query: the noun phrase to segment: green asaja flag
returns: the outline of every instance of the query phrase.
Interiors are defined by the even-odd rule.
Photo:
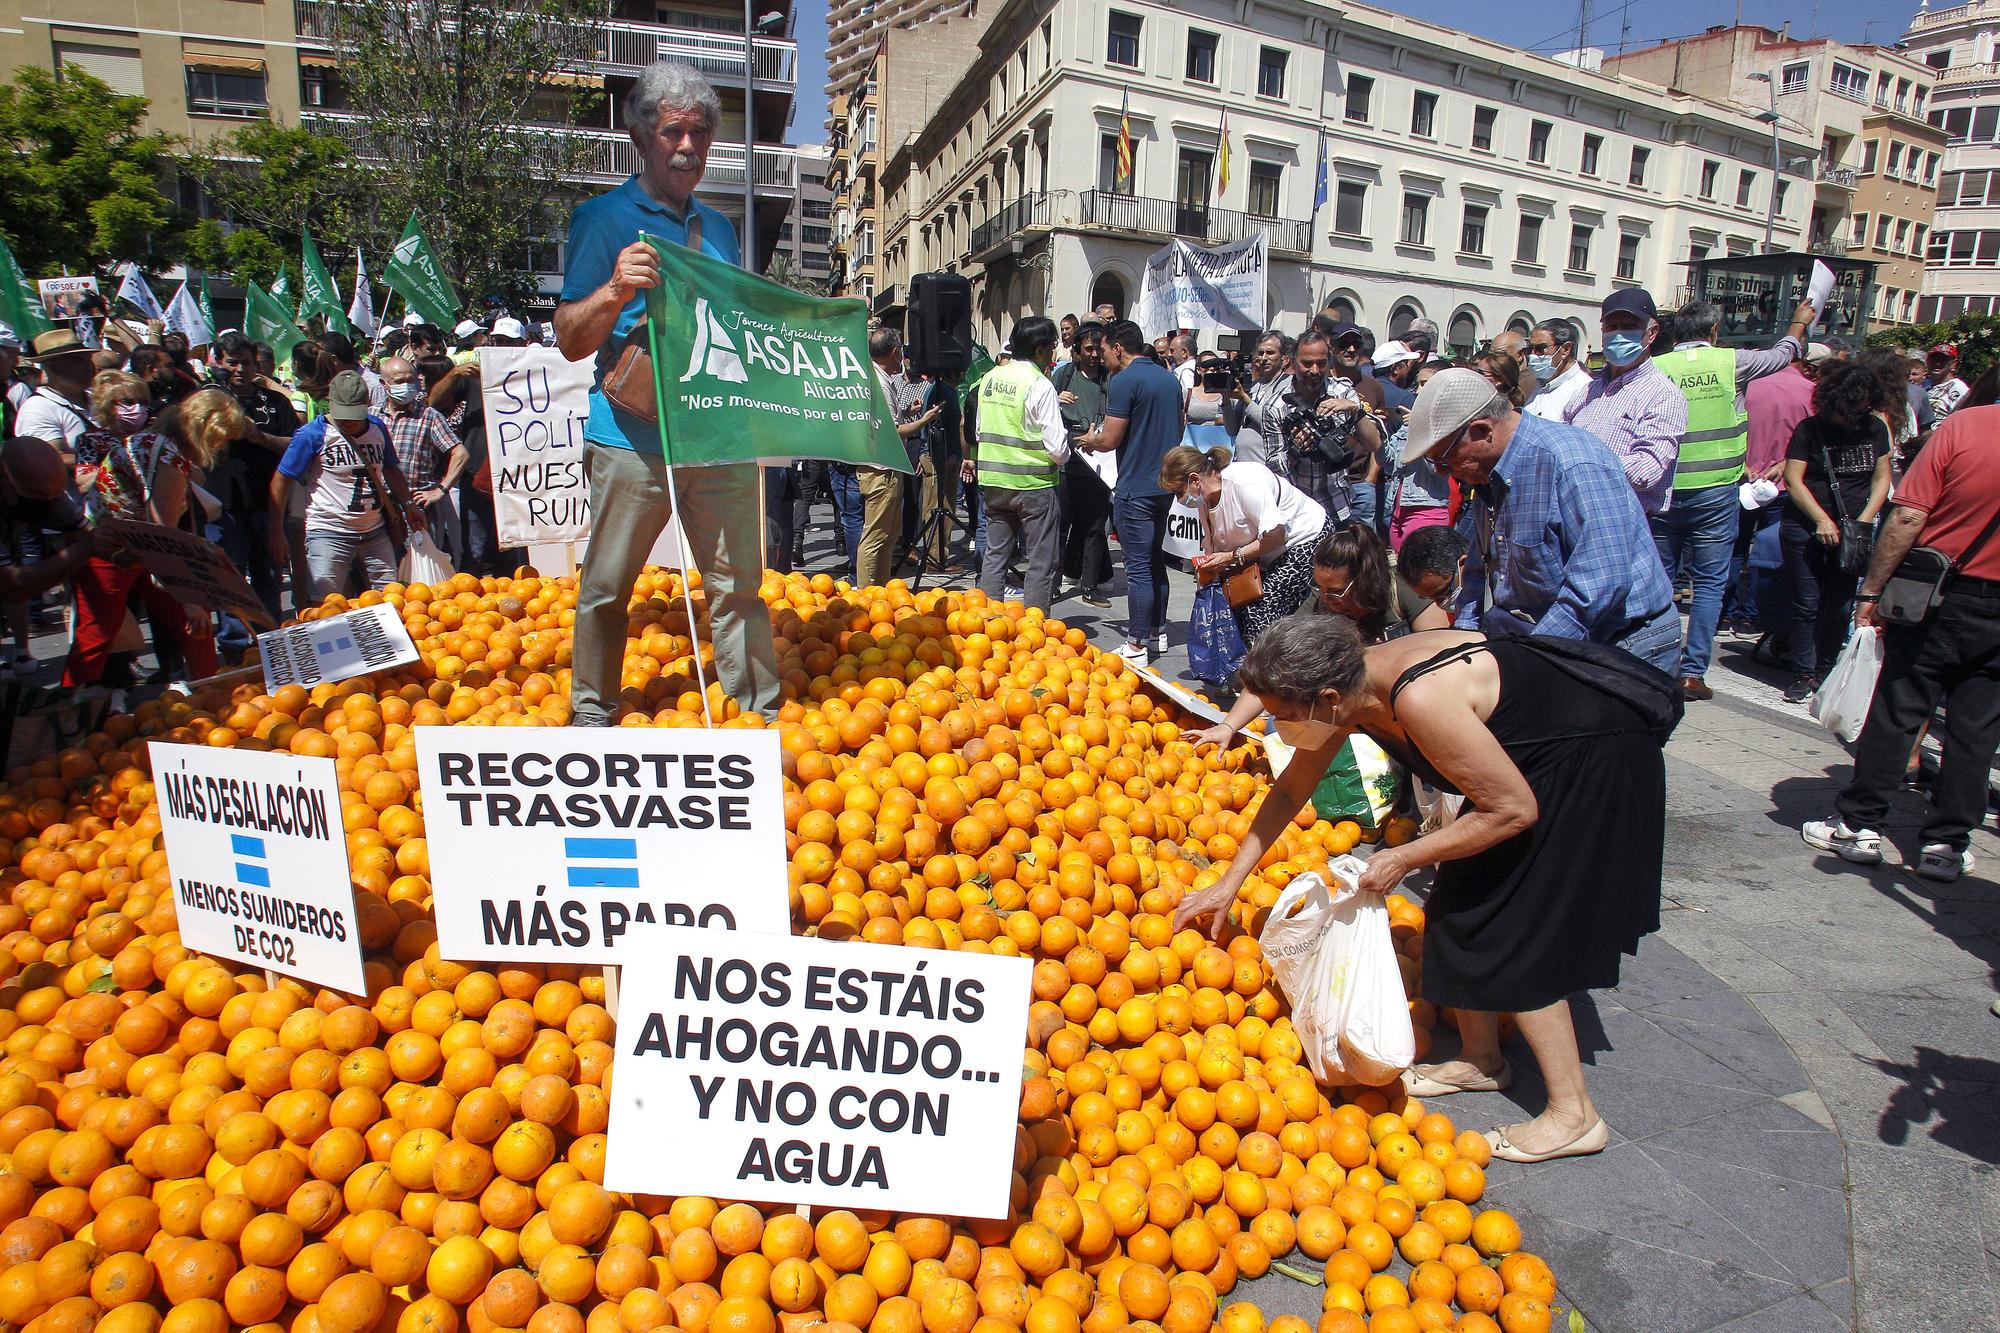
[[[269,295],[289,308],[292,303],[292,283],[287,267],[282,264],[272,284]]]
[[[294,322],[288,306],[253,283],[245,282],[246,302],[244,332],[253,342],[264,342],[272,347],[276,360],[281,363],[288,359],[291,349],[304,340],[304,335]]]
[[[351,329],[337,289],[309,233],[302,233],[302,265],[303,281],[297,317],[301,324],[315,314],[325,318],[327,329],[345,334],[350,333]]]
[[[28,279],[4,241],[0,239],[0,313],[23,343],[53,328],[45,313],[35,284]]]
[[[428,322],[446,330],[454,326],[460,306],[459,296],[437,260],[414,211],[384,271],[383,280],[389,288],[402,296],[409,308],[416,311]]]
[[[818,458],[911,472],[912,468],[867,353],[866,309],[859,301],[814,299],[658,237],[642,236],[657,252],[662,282],[646,294],[663,455],[674,465]]]
[[[211,331],[219,332],[213,305],[209,290],[207,277],[205,273],[201,277],[197,290],[196,299],[204,319]]]

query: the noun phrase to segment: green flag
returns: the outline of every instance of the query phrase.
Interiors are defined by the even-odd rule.
[[[36,285],[27,278],[4,240],[0,240],[0,315],[12,326],[16,336],[25,344],[36,336],[53,328],[45,313]]]
[[[207,277],[204,272],[200,280],[196,295],[196,299],[204,319],[212,332],[219,332],[216,320],[214,308],[209,290]]]
[[[270,296],[288,307],[292,304],[292,286],[287,267],[283,263],[270,288]]]
[[[814,299],[683,246],[641,234],[657,252],[661,281],[646,297],[663,454],[674,465],[750,462],[762,459],[820,458],[909,472],[912,468],[867,351],[866,309],[859,301]]]
[[[324,317],[327,329],[345,334],[352,332],[338,292],[308,231],[302,234],[302,288],[298,310],[298,322],[303,323],[315,314]]]
[[[971,347],[973,355],[960,386],[959,395],[961,407],[976,393],[980,380],[996,365],[983,345],[975,341]]]
[[[449,331],[454,326],[460,306],[459,296],[438,263],[414,210],[384,272],[384,282],[389,288],[402,296],[409,308],[415,310],[429,323]]]
[[[246,302],[244,332],[253,342],[263,342],[272,346],[277,362],[288,360],[291,349],[304,340],[304,335],[294,321],[288,306],[253,283],[245,282]]]

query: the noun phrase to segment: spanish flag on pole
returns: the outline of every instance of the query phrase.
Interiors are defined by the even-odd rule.
[[[1220,148],[1219,148],[1217,205],[1222,206],[1229,182],[1230,144],[1227,131],[1226,108],[1222,113],[1219,129]]]
[[[1121,102],[1120,129],[1117,144],[1117,184],[1130,188],[1133,182],[1134,161],[1129,112],[1129,89],[1124,92]]]

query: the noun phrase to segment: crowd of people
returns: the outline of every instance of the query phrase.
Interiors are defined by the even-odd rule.
[[[191,681],[244,661],[257,629],[235,617],[176,602],[99,524],[104,518],[148,522],[199,534],[221,547],[275,623],[335,593],[385,587],[396,578],[408,533],[421,529],[458,568],[496,574],[513,568],[520,554],[498,548],[478,381],[479,347],[526,344],[531,332],[523,322],[502,313],[445,331],[413,318],[361,350],[348,334],[326,331],[290,347],[282,365],[273,347],[226,329],[209,346],[191,347],[179,333],[99,319],[95,347],[66,326],[38,335],[27,345],[0,329],[6,479],[35,478],[1,493],[15,575],[35,573],[35,590],[0,589],[15,653],[0,666],[18,676],[35,670],[29,640],[35,623],[70,625],[63,685],[121,695],[135,685]],[[149,638],[157,667],[142,680],[133,664]]]

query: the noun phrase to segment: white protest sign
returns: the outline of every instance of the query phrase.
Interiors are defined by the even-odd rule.
[[[648,965],[624,971],[604,1184],[614,1190],[990,1218],[1007,1215],[1032,965],[1023,958],[741,932],[652,928],[638,933]]]
[[[633,961],[637,927],[656,923],[784,933],[790,929],[782,766],[776,730],[664,729],[471,728],[415,727],[440,950],[445,957],[466,961],[539,961],[605,965]]]
[[[570,361],[554,348],[526,347],[484,347],[480,353],[481,382],[499,542],[506,547],[575,542],[587,537],[590,530],[589,489],[584,463],[584,431],[588,417],[593,361]]]
[[[99,524],[99,530],[113,537],[142,563],[149,574],[177,600],[234,616],[250,624],[275,629],[276,622],[220,547],[197,535],[166,526],[108,518]]]
[[[1165,554],[1188,559],[1204,552],[1201,512],[1177,495],[1171,503],[1161,545]]]
[[[350,994],[365,992],[360,936],[334,760],[155,741],[150,752],[180,936],[190,949],[275,971]]]
[[[1254,330],[1264,328],[1267,303],[1267,235],[1260,231],[1250,239],[1214,248],[1198,247],[1177,239],[1150,257],[1146,263],[1135,318],[1149,337],[1176,329]]]
[[[311,685],[330,683],[416,661],[419,655],[402,619],[393,606],[383,603],[291,626],[257,636],[267,693],[287,684]]]

